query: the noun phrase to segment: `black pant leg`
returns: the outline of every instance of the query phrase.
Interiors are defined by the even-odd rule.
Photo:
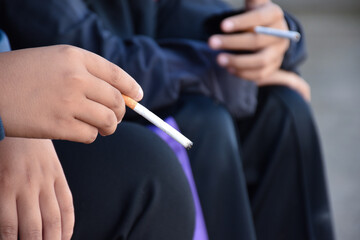
[[[176,239],[183,240],[187,239],[191,240],[194,228],[194,210],[193,201],[187,181],[179,163],[172,151],[164,142],[148,130],[135,124],[121,123],[114,135],[106,137],[99,137],[94,143],[89,145],[60,141],[55,141],[55,147],[60,158],[70,187],[73,195],[76,221],[73,239],[101,240],[124,239],[171,240]]]
[[[232,118],[226,109],[209,98],[201,96],[189,96],[183,98],[178,111],[174,116],[182,132],[195,143],[188,152],[191,163],[193,173],[204,215],[209,237],[212,240],[226,240],[243,239],[250,240],[255,239],[255,232],[252,220],[250,208],[238,145],[237,138]]]
[[[259,240],[283,239],[302,240],[306,239],[327,240],[333,239],[333,235],[330,210],[326,186],[323,163],[318,138],[309,106],[297,93],[285,87],[274,86],[261,88],[259,92],[259,101],[257,111],[255,116],[239,122],[240,134],[242,141],[244,167],[250,195],[257,236]]]

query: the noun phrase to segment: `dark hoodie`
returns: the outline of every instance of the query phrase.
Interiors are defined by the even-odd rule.
[[[253,113],[256,107],[257,88],[253,82],[240,79],[230,74],[224,69],[218,66],[215,59],[217,52],[210,49],[206,42],[208,35],[205,31],[203,24],[206,19],[216,14],[231,10],[230,6],[219,0],[86,0],[19,0],[0,0],[0,15],[2,26],[7,32],[14,48],[21,48],[57,44],[69,44],[84,48],[100,55],[120,66],[137,80],[144,90],[143,104],[153,110],[168,106],[176,102],[183,93],[198,93],[210,96],[223,103],[235,117],[242,117]],[[285,57],[283,67],[288,70],[294,70],[304,56],[303,42],[291,45]],[[301,31],[298,23],[287,15],[287,20],[291,29]]]

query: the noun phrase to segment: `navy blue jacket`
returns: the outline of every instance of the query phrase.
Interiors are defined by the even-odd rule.
[[[0,0],[0,15],[2,26],[7,32],[14,49],[64,43],[81,47],[101,55],[120,66],[137,80],[144,90],[143,104],[153,110],[170,105],[176,101],[182,93],[200,93],[211,96],[225,104],[234,116],[240,117],[250,114],[255,110],[257,89],[252,82],[240,79],[232,75],[217,65],[215,58],[217,53],[209,48],[206,43],[207,34],[204,30],[203,24],[204,20],[211,16],[231,9],[228,5],[219,0],[66,0]],[[298,65],[304,54],[303,43],[291,46],[284,61],[284,68],[289,70],[294,69]],[[295,21],[288,18],[289,26],[294,30],[300,30]]]
[[[8,40],[7,37],[4,32],[0,29],[0,52],[10,51],[10,45]],[[2,140],[5,136],[5,132],[2,123],[2,122],[0,117],[0,140]],[[1,65],[0,67],[1,69]]]

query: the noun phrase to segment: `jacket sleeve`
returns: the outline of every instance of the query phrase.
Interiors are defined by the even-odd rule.
[[[256,101],[253,84],[239,80],[216,66],[215,57],[215,52],[208,48],[206,43],[194,40],[166,39],[157,41],[145,36],[136,36],[128,38],[121,38],[109,31],[95,13],[91,12],[81,0],[49,0],[45,1],[37,0],[6,0],[5,9],[5,30],[7,31],[14,48],[19,48],[58,44],[71,44],[96,53],[117,64],[135,78],[143,88],[144,94],[143,104],[151,109],[155,109],[172,104],[177,100],[181,92],[201,93],[215,98],[222,102],[226,103],[227,89],[220,88],[217,79],[234,83],[233,89],[240,90],[249,85],[243,96],[236,99],[233,108],[237,115],[245,115],[254,109]]]
[[[228,4],[221,0],[170,0],[162,1],[161,7],[158,18],[158,29],[157,38],[182,38],[203,40],[207,41],[209,35],[204,26],[205,21],[211,17],[226,12],[232,11],[234,9]]]
[[[306,58],[307,53],[306,52],[305,36],[301,24],[293,17],[288,13],[286,12],[285,11],[284,15],[288,25],[289,29],[290,30],[294,31],[298,31],[301,35],[301,39],[297,42],[293,41],[290,42],[290,46],[285,54],[281,67],[282,69],[299,73],[298,69],[301,63],[303,63]]]

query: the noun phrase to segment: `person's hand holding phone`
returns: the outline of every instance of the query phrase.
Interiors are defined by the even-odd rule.
[[[285,53],[289,47],[290,41],[286,39],[254,33],[250,30],[256,26],[264,26],[284,30],[288,30],[287,24],[284,18],[284,14],[281,8],[277,5],[267,0],[248,1],[247,5],[250,9],[243,13],[225,18],[221,23],[221,29],[225,34],[217,34],[210,37],[209,42],[210,47],[217,50],[228,50],[233,53],[220,53],[217,58],[218,63],[232,73],[244,79],[251,80],[257,83],[267,79],[280,68]],[[236,51],[245,51],[248,53],[236,53]]]

